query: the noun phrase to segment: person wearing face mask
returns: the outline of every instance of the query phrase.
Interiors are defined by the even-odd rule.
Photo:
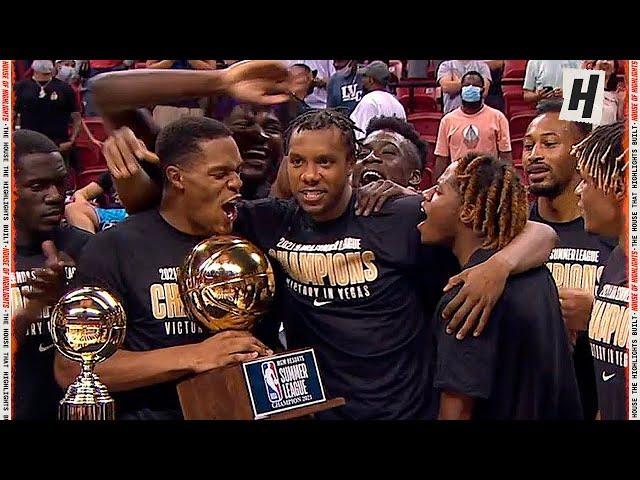
[[[356,60],[333,60],[334,67],[336,68],[336,73],[330,77],[327,89],[327,107],[344,109],[346,114],[351,114],[362,98],[364,92],[363,88],[364,78],[362,74],[358,73],[358,65]]]
[[[383,61],[373,61],[357,72],[363,76],[363,89],[365,94],[352,112],[350,117],[357,127],[356,132],[356,136],[359,140],[365,136],[365,132],[371,119],[378,116],[397,117],[406,121],[406,114],[404,108],[397,98],[386,90],[390,75],[388,66]]]
[[[483,95],[485,88],[485,79],[479,72],[469,71],[461,77],[461,98],[462,106],[445,115],[441,120],[435,149],[436,161],[434,175],[436,181],[451,162],[457,160],[472,151],[495,156],[510,162],[511,158],[511,146],[508,121],[503,113],[484,104]]]
[[[62,81],[70,84],[76,77],[77,75],[75,68],[75,60],[56,60],[55,64],[56,72],[56,78]]]
[[[54,76],[54,63],[50,60],[34,60],[32,65],[33,73],[32,78],[23,80],[16,84],[16,100],[15,109],[17,116],[15,122],[16,128],[21,128],[37,131],[47,136],[58,146],[61,153],[67,158],[80,131],[81,125],[81,119],[78,100],[72,88],[66,81]],[[71,135],[68,131],[71,124],[72,130]]]

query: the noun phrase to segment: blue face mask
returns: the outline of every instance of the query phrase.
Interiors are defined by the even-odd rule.
[[[482,98],[482,88],[477,86],[472,85],[468,85],[461,88],[461,97],[462,101],[470,103],[474,103],[479,102]]]

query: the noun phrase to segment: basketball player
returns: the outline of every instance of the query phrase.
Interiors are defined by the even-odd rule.
[[[13,316],[12,330],[18,345],[15,360],[13,418],[18,419],[43,420],[56,418],[57,403],[63,395],[52,377],[54,347],[49,329],[50,308],[59,300],[67,281],[71,279],[75,270],[74,263],[91,235],[78,228],[60,225],[64,212],[64,183],[67,171],[63,158],[56,144],[43,134],[22,128],[13,133],[15,175],[16,197],[14,218],[16,250],[14,260],[15,271],[11,273],[11,304]]]
[[[199,241],[214,235],[229,234],[236,216],[234,202],[238,199],[241,185],[239,171],[242,160],[230,131],[222,123],[208,118],[185,117],[166,126],[158,138],[157,149],[164,181],[160,206],[130,217],[116,226],[97,235],[87,246],[79,262],[75,285],[98,285],[106,288],[122,300],[127,316],[127,333],[123,347],[107,360],[97,366],[96,372],[115,396],[118,419],[182,419],[175,384],[184,376],[273,353],[264,344],[247,332],[231,331],[212,336],[188,318],[178,294],[177,270],[186,256]],[[68,386],[79,372],[78,365],[58,354],[55,363],[55,377],[62,388]]]
[[[456,290],[446,293],[438,305],[435,318],[436,360],[434,387],[440,400],[439,419],[490,419],[495,420],[582,419],[581,405],[556,287],[549,270],[541,266],[508,278],[504,291],[492,311],[485,332],[478,338],[469,337],[460,342],[447,335],[440,313]],[[422,243],[448,246],[452,249],[463,268],[475,265],[486,260],[506,248],[526,225],[528,208],[525,190],[515,170],[504,160],[472,152],[449,166],[442,175],[431,199],[422,203],[428,218],[419,225]]]
[[[594,362],[600,418],[604,420],[628,420],[628,386],[627,371],[629,356],[629,293],[627,272],[628,256],[628,239],[626,234],[625,217],[626,204],[625,195],[627,190],[625,170],[628,164],[627,150],[623,147],[624,121],[598,127],[586,138],[573,147],[572,153],[578,158],[578,167],[582,180],[576,191],[580,197],[579,205],[583,212],[585,230],[592,233],[618,238],[618,244],[609,257],[600,278],[588,328],[588,334]]]

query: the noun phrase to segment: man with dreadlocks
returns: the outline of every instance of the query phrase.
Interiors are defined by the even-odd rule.
[[[368,419],[435,418],[431,396],[430,317],[447,277],[458,267],[450,252],[434,247],[421,247],[416,226],[421,219],[419,196],[390,200],[378,216],[356,216],[354,192],[349,181],[355,163],[357,147],[353,122],[342,113],[324,110],[306,112],[290,125],[281,174],[286,174],[294,198],[286,200],[266,199],[238,203],[234,232],[252,241],[270,256],[276,269],[278,298],[273,312],[285,325],[288,348],[314,347],[328,395],[347,397],[347,405],[318,415],[323,418]],[[464,287],[454,299],[448,318],[461,339],[473,328],[479,333],[510,272],[522,271],[545,261],[555,240],[552,230],[545,226],[529,224],[528,231],[501,255],[467,273]],[[130,192],[137,192],[138,200],[128,197],[138,209],[150,207],[148,191],[157,187],[148,175],[143,182],[138,177],[116,178],[116,182],[129,181]],[[108,102],[109,97],[122,98],[124,84],[114,74],[103,80],[103,95],[96,89],[98,102]],[[116,155],[136,162],[131,145],[138,145],[137,141],[108,143],[113,147],[105,152],[108,161]]]
[[[439,419],[531,419],[582,419],[582,414],[578,391],[555,283],[548,269],[540,267],[508,278],[504,291],[492,312],[486,329],[478,339],[470,337],[458,342],[447,335],[440,314],[456,290],[449,291],[440,301],[435,316],[436,361],[434,388],[440,401]],[[485,261],[504,250],[523,229],[527,220],[528,208],[525,190],[516,172],[506,161],[472,152],[448,167],[440,178],[432,198],[423,200],[423,208],[428,218],[418,226],[423,243],[450,247],[464,269]]]
[[[578,158],[578,167],[582,180],[576,190],[580,198],[579,204],[583,212],[586,231],[602,235],[617,237],[619,242],[609,257],[599,281],[595,302],[588,327],[588,332],[594,363],[598,395],[600,418],[604,420],[628,420],[627,384],[628,380],[627,372],[629,349],[629,293],[626,266],[628,261],[627,254],[628,239],[626,233],[624,213],[626,208],[625,200],[626,184],[625,170],[628,164],[627,151],[624,147],[622,138],[625,130],[624,122],[597,127],[588,137],[573,147],[572,153]]]

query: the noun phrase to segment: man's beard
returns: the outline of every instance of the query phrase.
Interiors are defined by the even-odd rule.
[[[543,185],[538,185],[530,184],[528,189],[530,193],[536,196],[541,197],[550,198],[554,198],[561,194],[563,190],[563,186],[559,184]]]

